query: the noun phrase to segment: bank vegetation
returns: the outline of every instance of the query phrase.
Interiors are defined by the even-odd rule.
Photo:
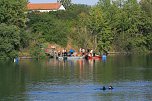
[[[109,0],[99,0],[98,5],[91,6],[79,4],[73,4],[69,1],[65,2],[67,0],[60,0],[61,4],[64,1],[63,5],[67,6],[65,11],[59,11],[44,13],[36,12],[32,12],[28,13],[26,6],[27,4],[27,0],[0,0],[0,59],[8,59],[18,57],[19,55],[26,56],[32,56],[36,58],[38,57],[45,57],[44,49],[46,48],[49,43],[53,44],[57,44],[62,47],[66,48],[69,43],[75,50],[81,47],[87,49],[93,49],[97,52],[120,52],[143,53],[147,53],[152,51],[152,0],[142,0],[138,2],[135,0],[117,0],[113,1]]]

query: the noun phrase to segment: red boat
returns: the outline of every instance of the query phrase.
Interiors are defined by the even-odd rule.
[[[101,56],[88,56],[88,59],[93,59],[98,60],[102,58]]]

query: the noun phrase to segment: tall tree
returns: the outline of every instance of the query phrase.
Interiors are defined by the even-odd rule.
[[[98,5],[105,7],[109,7],[111,2],[111,0],[99,0]]]
[[[94,43],[93,49],[95,49],[96,51],[97,45],[97,38],[98,34],[102,31],[102,28],[104,25],[103,13],[101,9],[99,7],[95,7],[91,9],[89,16],[89,21],[88,19],[89,23],[88,21],[88,27],[90,31],[90,35],[92,36],[93,40],[93,45]]]
[[[0,0],[0,23],[5,23],[9,25],[9,24],[19,26],[17,27],[22,27],[22,29],[25,25],[26,19],[26,13],[25,15],[26,10],[27,0]]]
[[[140,2],[142,9],[146,12],[149,17],[151,17],[152,20],[152,0],[141,0]]]
[[[25,0],[0,0],[0,31],[0,59],[5,58],[15,58],[13,57],[17,56],[17,52],[19,51],[20,41],[21,37],[20,32],[21,34],[20,29],[23,28],[23,29],[25,28],[26,16],[26,9],[27,1]]]
[[[19,50],[20,38],[20,33],[19,29],[15,26],[13,25],[9,25],[9,26],[5,24],[0,24],[0,59],[2,59],[15,58],[17,55],[17,51]]]
[[[58,0],[56,1],[60,3],[66,8],[68,8],[71,4],[71,0]]]
[[[75,29],[72,34],[71,37],[72,38],[74,39],[74,43],[75,43],[79,46],[77,47],[82,47],[86,49],[90,49],[88,48],[92,47],[91,41],[92,42],[91,38],[92,38],[88,29],[87,24],[88,26],[88,19],[89,21],[88,17],[89,18],[88,14],[87,14],[83,12],[84,13],[80,13],[79,16],[79,18],[76,23]]]

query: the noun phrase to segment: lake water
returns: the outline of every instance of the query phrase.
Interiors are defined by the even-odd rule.
[[[0,62],[0,101],[59,101],[152,101],[152,55],[134,56],[126,56],[120,55],[118,56],[108,56],[106,61],[97,60],[95,61],[92,60],[88,61],[81,59],[82,60],[77,60],[59,61],[54,59],[34,61],[35,60],[21,60],[18,64],[9,62]],[[106,88],[111,85],[115,88],[112,90],[108,90],[108,89],[104,91],[99,89],[105,86]]]

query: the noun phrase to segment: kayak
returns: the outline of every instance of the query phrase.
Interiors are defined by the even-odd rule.
[[[88,59],[98,59],[96,60],[103,58],[100,56],[88,56]]]
[[[81,56],[72,56],[70,57],[58,57],[59,60],[64,60],[62,59],[67,60],[72,60],[79,59],[83,59],[85,57]]]
[[[70,57],[67,57],[68,60],[73,59],[83,59],[85,57],[81,56],[72,57],[74,56]]]

